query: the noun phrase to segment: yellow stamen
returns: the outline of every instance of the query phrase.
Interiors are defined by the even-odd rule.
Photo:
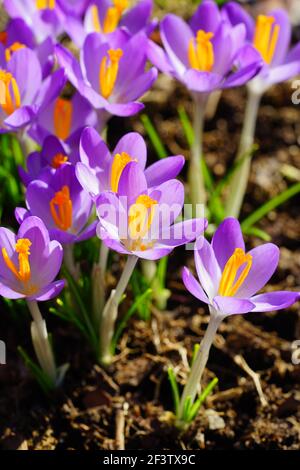
[[[56,5],[56,0],[36,0],[36,8],[39,10],[50,9],[54,9]]]
[[[61,139],[64,140],[68,138],[70,134],[72,122],[73,108],[72,102],[68,100],[62,98],[58,98],[55,103],[54,110],[54,128],[56,136]]]
[[[99,17],[98,7],[96,5],[92,5],[91,7],[91,11],[93,27],[95,32],[101,32],[101,25]]]
[[[13,112],[21,106],[21,99],[19,89],[16,81],[12,74],[2,70],[0,70],[0,105],[3,111],[8,115],[12,114]]]
[[[7,44],[8,38],[8,33],[6,31],[2,31],[1,33],[0,31],[0,43],[1,43],[5,46]]]
[[[19,268],[17,268],[13,262],[9,257],[6,249],[2,247],[2,254],[4,261],[6,265],[18,280],[24,283],[26,283],[30,280],[31,274],[30,264],[29,259],[30,251],[30,247],[32,244],[30,240],[26,238],[18,240],[15,246],[15,250],[18,254]]]
[[[128,0],[113,0],[113,6],[108,8],[106,14],[103,24],[103,32],[106,34],[115,31],[118,26],[119,23],[123,13],[126,9],[128,6]]]
[[[136,200],[134,204],[132,204],[129,210],[128,221],[129,235],[132,240],[139,240],[143,238],[148,232],[150,228],[153,221],[155,211],[155,207],[158,202],[147,195],[140,195]],[[145,245],[141,244],[139,249],[146,249]]]
[[[188,52],[188,56],[189,62],[192,68],[199,71],[206,72],[210,72],[214,64],[214,53],[213,46],[210,40],[213,38],[214,34],[210,32],[206,32],[200,29],[197,33],[196,39],[192,38],[189,43]]]
[[[10,47],[6,48],[5,53],[5,58],[7,62],[11,59],[12,54],[16,51],[26,47],[25,45],[19,42],[14,42]]]
[[[61,191],[55,193],[55,195],[50,202],[50,211],[55,224],[60,230],[66,231],[70,229],[72,225],[72,202],[70,198],[70,192],[68,186],[63,186]]]
[[[257,49],[266,63],[269,64],[272,62],[277,44],[278,42],[280,27],[279,25],[275,24],[275,18],[271,16],[259,15],[257,19],[254,37],[253,43],[255,48]]]
[[[223,271],[220,283],[219,288],[218,294],[222,296],[234,296],[240,287],[241,287],[248,275],[252,265],[252,256],[246,253],[240,248],[236,248],[233,254],[227,262]],[[241,271],[241,269],[244,265],[244,267]]]
[[[103,97],[107,99],[113,91],[117,77],[119,68],[119,62],[124,52],[120,49],[112,50],[111,48],[108,52],[108,57],[104,56],[101,62],[100,67],[99,81],[100,87],[100,91]],[[107,60],[109,56],[110,65],[107,65]]]
[[[52,160],[51,165],[54,169],[58,169],[59,168],[65,163],[68,161],[68,156],[65,155],[61,153],[59,153],[55,155]]]
[[[119,181],[123,171],[127,165],[127,164],[136,160],[130,157],[127,153],[123,152],[120,154],[116,154],[114,157],[111,170],[110,183],[111,181],[111,189],[113,192],[117,192],[118,190]]]

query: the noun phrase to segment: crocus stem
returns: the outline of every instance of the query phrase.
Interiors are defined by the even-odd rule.
[[[256,122],[261,98],[261,94],[253,91],[249,90],[248,94],[248,98],[246,106],[244,122],[240,142],[239,150],[236,159],[237,163],[241,158],[243,160],[233,176],[232,180],[229,187],[228,196],[225,211],[227,216],[232,216],[238,218],[240,213],[247,187],[251,166],[251,155],[246,154],[251,151],[254,142]]]
[[[52,348],[49,341],[47,329],[45,320],[43,319],[37,303],[36,301],[29,301],[28,299],[27,303],[33,320],[31,327],[31,333],[34,349],[40,365],[43,370],[55,385],[57,376],[56,367],[53,353]]]
[[[116,289],[112,291],[110,297],[106,303],[102,314],[100,326],[100,362],[104,365],[110,364],[112,359],[111,350],[111,344],[115,328],[115,324],[118,312],[118,306],[123,295],[126,289],[138,259],[136,256],[132,255],[128,257],[125,267],[117,285]]]
[[[105,281],[106,283],[105,277],[109,252],[109,248],[102,242],[101,243],[99,257],[99,261],[94,265],[93,270],[93,277],[92,281],[93,285],[93,306],[94,318],[96,326],[99,326],[100,321],[105,301],[105,294],[106,290]]]
[[[78,267],[75,263],[73,249],[73,245],[71,244],[66,244],[68,245],[64,245],[64,262],[69,272],[73,278],[76,282],[79,280],[80,276],[80,272]]]
[[[208,360],[210,349],[218,328],[223,317],[213,309],[211,309],[211,314],[209,323],[198,352],[196,357],[193,363],[187,382],[184,388],[181,398],[179,406],[178,417],[179,422],[183,419],[183,415],[184,407],[186,401],[189,396],[192,404],[196,397],[199,392],[199,387],[201,383],[201,379],[206,365]]]
[[[194,141],[191,153],[191,157],[188,172],[188,178],[190,199],[193,207],[193,214],[196,215],[196,209],[198,204],[204,205],[206,202],[206,197],[201,161],[203,157],[203,150],[202,146],[204,121],[205,111],[207,99],[203,97],[201,99],[198,95],[194,97],[194,116],[193,120],[194,134]]]

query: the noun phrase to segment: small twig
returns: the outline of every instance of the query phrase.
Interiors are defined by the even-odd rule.
[[[244,358],[240,355],[235,355],[234,358],[235,363],[245,371],[252,379],[256,388],[261,404],[264,407],[268,405],[268,403],[261,386],[260,378],[259,374],[252,370],[247,363]]]
[[[116,450],[125,450],[125,416],[127,412],[128,407],[128,403],[124,403],[122,409],[118,409],[116,413],[116,425],[115,444]]]

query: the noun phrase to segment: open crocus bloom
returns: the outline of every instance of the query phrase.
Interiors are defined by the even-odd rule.
[[[161,71],[167,73],[183,83],[193,93],[208,93],[214,90],[242,85],[255,76],[262,66],[261,59],[255,48],[245,42],[245,26],[241,24],[233,27],[226,20],[222,20],[219,10],[214,1],[210,0],[205,0],[199,7],[191,20],[190,25],[186,24],[182,19],[172,14],[167,15],[161,22],[161,34],[164,50],[152,42],[149,41],[148,56],[152,63],[158,67]]]
[[[137,162],[144,172],[148,188],[157,186],[168,180],[176,177],[181,170],[184,164],[184,157],[179,155],[165,158],[151,165],[145,170],[147,155],[147,150],[145,142],[141,135],[135,132],[129,133],[122,137],[111,154],[106,144],[96,131],[92,128],[86,128],[82,134],[80,144],[80,161],[76,166],[76,175],[83,188],[94,198],[104,191],[109,191],[118,192],[120,179],[125,169],[130,162]]]
[[[138,0],[135,5],[131,8],[132,2],[128,0],[95,0],[90,2],[85,15],[83,24],[77,19],[73,17],[68,21],[67,32],[78,47],[82,47],[85,37],[90,33],[96,32],[103,34],[109,34],[113,32],[118,28],[124,28],[131,36],[143,30],[147,35],[155,28],[156,22],[150,20],[153,4],[152,0]]]
[[[291,78],[300,72],[300,43],[290,50],[291,38],[291,24],[287,12],[281,9],[274,10],[266,15],[259,15],[255,21],[240,5],[235,2],[230,2],[224,6],[222,12],[223,16],[233,25],[244,24],[246,28],[246,40],[253,45],[261,55],[264,63],[264,66],[257,78],[253,83],[253,87],[258,87],[258,91],[267,89],[270,85],[284,81]]]
[[[104,109],[108,115],[129,116],[139,112],[144,104],[134,101],[139,98],[150,88],[157,76],[157,70],[153,67],[145,73],[146,59],[146,54],[148,39],[145,33],[139,33],[131,38],[123,31],[117,31],[108,36],[95,33],[90,34],[85,41],[82,52],[80,64],[70,52],[60,45],[56,46],[56,51],[59,63],[65,70],[67,77],[79,92],[83,96],[88,100],[95,109]]]
[[[12,231],[2,227],[0,229],[0,294],[4,297],[12,299],[25,298],[40,301],[48,300],[58,295],[64,286],[64,280],[54,281],[61,267],[63,255],[63,250],[61,245],[56,241],[50,241],[48,232],[43,222],[38,217],[28,217],[21,225],[16,236]]]
[[[43,81],[41,66],[36,54],[33,50],[24,47],[14,52],[10,60],[6,63],[0,62],[0,132],[7,132],[10,130],[15,130],[31,124],[35,121],[37,117],[60,93],[66,81],[63,70],[59,70]]]
[[[17,207],[16,214],[18,221],[24,220],[30,215],[34,215],[41,218],[49,231],[50,238],[60,241],[63,244],[70,244],[88,239],[95,235],[96,226],[96,222],[88,223],[91,213],[93,204],[89,194],[84,191],[80,185],[75,175],[75,168],[71,165],[63,165],[53,174],[48,173],[42,175],[39,180],[35,180],[28,185],[26,195],[26,202],[28,211]]]
[[[165,182],[153,188],[148,188],[146,178],[143,171],[137,162],[130,162],[122,173],[119,183],[118,194],[110,191],[104,192],[96,200],[97,213],[100,221],[97,229],[97,233],[107,247],[124,254],[133,255],[145,259],[156,260],[168,254],[176,247],[194,240],[203,232],[208,222],[204,219],[196,219],[173,223],[181,213],[184,201],[184,186],[178,181],[173,179]]]
[[[18,168],[19,174],[22,181],[25,186],[28,186],[33,180],[43,178],[43,174],[47,175],[47,173],[54,174],[63,164],[74,164],[78,161],[76,153],[70,151],[69,147],[54,136],[47,136],[44,142],[41,151],[36,151],[29,154],[26,161],[27,167],[27,172],[21,167]]]
[[[277,267],[279,259],[279,250],[274,244],[268,243],[257,247],[246,253],[245,246],[239,222],[233,218],[227,218],[217,229],[210,244],[207,240],[200,238],[195,250],[195,263],[199,282],[186,267],[183,271],[183,281],[188,291],[200,300],[210,305],[222,315],[238,314],[250,312],[261,312],[277,310],[287,308],[299,299],[299,292],[279,291],[255,295],[258,291],[262,289],[272,276]]]
[[[42,68],[42,76],[44,80],[52,71],[54,63],[54,43],[51,37],[47,37],[41,44],[37,44],[33,33],[29,26],[20,18],[16,18],[9,21],[5,31],[0,34],[0,51],[1,63],[8,62],[15,51],[25,47],[35,50],[36,53]]]
[[[60,34],[64,32],[64,24],[67,18],[66,14],[62,8],[59,0],[4,0],[4,7],[11,18],[20,18],[24,20],[35,36],[35,40],[39,43],[43,42],[46,38],[50,37],[56,39]]]
[[[53,135],[73,148],[78,147],[80,136],[84,127],[88,126],[97,126],[98,121],[96,112],[93,109],[90,103],[77,92],[69,99],[58,97],[46,108],[39,115],[34,125],[29,132],[30,136],[41,145],[43,145],[44,140],[48,135]]]

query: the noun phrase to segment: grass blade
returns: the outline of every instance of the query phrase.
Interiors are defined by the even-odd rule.
[[[169,367],[168,370],[168,376],[172,391],[174,406],[175,414],[177,415],[178,413],[180,401],[180,397],[179,390],[176,378],[174,371],[172,367]]]
[[[160,159],[164,158],[169,155],[163,143],[152,122],[149,117],[145,114],[141,114],[141,120],[143,125],[150,140],[157,154]]]

